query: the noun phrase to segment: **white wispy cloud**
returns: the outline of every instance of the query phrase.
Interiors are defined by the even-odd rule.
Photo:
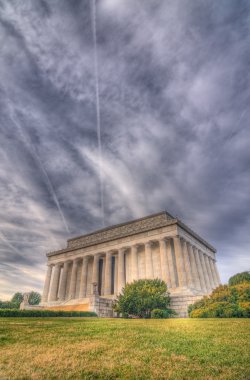
[[[227,281],[228,276],[249,266],[248,255],[250,218],[249,177],[249,151],[248,104],[250,99],[248,62],[250,54],[247,26],[250,8],[248,3],[235,1],[222,5],[216,1],[184,3],[180,0],[154,1],[146,3],[135,0],[97,0],[97,44],[99,61],[101,136],[103,151],[102,168],[103,172],[105,223],[109,225],[165,209],[178,216],[218,248],[218,259],[223,281]],[[17,290],[41,289],[45,270],[45,252],[65,246],[66,239],[101,227],[96,124],[93,46],[91,31],[91,4],[87,1],[80,2],[16,1],[8,2],[0,0],[0,131],[1,135],[0,158],[0,297],[8,298]]]

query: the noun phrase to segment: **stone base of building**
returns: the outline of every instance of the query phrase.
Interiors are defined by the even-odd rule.
[[[188,316],[188,306],[194,303],[199,300],[204,296],[201,295],[176,295],[171,297],[171,301],[170,306],[177,314],[177,318],[187,318]]]
[[[41,304],[37,307],[45,309],[53,310],[76,311],[92,311],[96,313],[99,317],[104,317],[109,318],[118,316],[112,309],[112,305],[115,298],[114,296],[106,298],[97,295],[93,295],[89,297],[79,300],[69,300],[65,302],[52,302]],[[171,300],[170,307],[177,312],[177,318],[184,318],[188,317],[188,306],[192,304],[204,296],[196,292],[188,289],[184,289],[181,291],[173,291],[171,294]],[[30,309],[32,308],[30,305],[26,307]]]

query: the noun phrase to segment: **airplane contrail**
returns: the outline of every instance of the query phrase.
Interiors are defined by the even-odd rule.
[[[1,231],[0,232],[0,240],[1,240],[12,250],[17,254],[20,255],[20,252],[12,245]]]
[[[26,135],[24,133],[22,128],[17,121],[14,113],[12,107],[9,106],[10,113],[10,117],[12,121],[15,125],[18,130],[23,142],[27,147],[33,158],[37,163],[41,170],[45,179],[46,184],[49,191],[52,196],[53,200],[56,205],[62,221],[67,233],[70,233],[70,231],[63,212],[56,194],[51,181],[45,168],[39,156]]]
[[[91,16],[92,24],[93,45],[94,49],[94,64],[95,84],[95,88],[96,108],[96,112],[97,134],[98,145],[99,165],[99,170],[100,192],[100,197],[101,209],[102,223],[105,227],[104,200],[103,179],[102,156],[102,148],[101,133],[100,110],[100,100],[99,79],[98,56],[97,47],[97,43],[96,20],[96,0],[92,0],[92,18]]]

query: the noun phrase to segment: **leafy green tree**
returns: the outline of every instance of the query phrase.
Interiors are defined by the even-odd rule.
[[[237,274],[229,278],[229,284],[230,286],[239,284],[240,283],[246,282],[250,282],[250,273],[249,271],[245,271]]]
[[[151,318],[151,312],[155,309],[167,310],[171,313],[171,309],[168,308],[170,303],[170,299],[169,294],[167,290],[167,286],[165,282],[159,279],[145,280],[147,279],[141,279],[128,284],[122,289],[122,292],[114,303],[114,310],[118,313],[123,315],[127,315],[136,316],[142,318]]]
[[[40,303],[41,299],[41,295],[37,292],[31,291],[29,297],[29,304],[32,305],[36,305]]]
[[[13,303],[17,309],[18,308],[19,308],[21,303],[23,300],[23,294],[19,292],[18,292],[14,294],[11,299],[11,303]]]

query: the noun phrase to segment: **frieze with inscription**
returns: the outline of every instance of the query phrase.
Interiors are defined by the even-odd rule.
[[[104,242],[118,238],[124,237],[146,231],[156,228],[165,226],[170,224],[176,221],[166,213],[159,214],[161,215],[154,216],[122,225],[116,227],[112,227],[102,231],[80,237],[78,238],[68,240],[68,248],[78,248],[88,246],[92,244],[96,244],[102,242]]]

